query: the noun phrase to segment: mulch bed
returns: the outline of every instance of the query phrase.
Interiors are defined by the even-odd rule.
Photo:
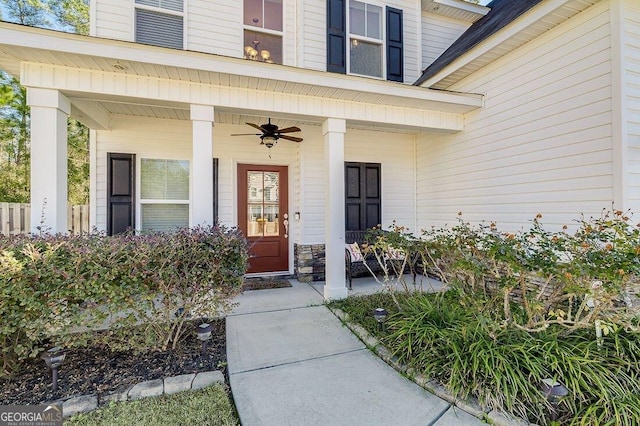
[[[68,350],[63,364],[59,370],[58,391],[52,392],[51,373],[41,359],[31,359],[22,372],[9,380],[0,378],[0,405],[16,404],[21,405],[39,404],[69,397],[90,394],[104,395],[124,390],[140,382],[173,376],[221,369],[228,383],[228,373],[226,369],[225,319],[210,321],[214,326],[205,356],[201,356],[201,342],[195,337],[195,333],[189,333],[182,345],[175,350],[160,352],[135,353],[129,352],[112,352],[99,347]]]

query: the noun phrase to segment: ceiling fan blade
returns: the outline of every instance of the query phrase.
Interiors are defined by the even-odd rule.
[[[229,136],[242,136],[246,135],[249,136],[247,135],[256,136],[262,136],[262,134],[232,134]]]
[[[299,132],[302,130],[297,127],[293,126],[292,127],[288,127],[283,129],[280,129],[276,132],[279,133],[284,133]]]
[[[282,139],[289,140],[295,142],[300,142],[304,140],[301,138],[290,136],[282,135],[278,136]]]
[[[252,123],[246,122],[246,124],[255,128],[261,131],[264,131],[264,129],[260,126],[256,124]]]

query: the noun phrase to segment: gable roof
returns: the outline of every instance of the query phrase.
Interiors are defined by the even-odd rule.
[[[486,6],[491,9],[489,13],[475,22],[444,52],[429,66],[424,70],[421,76],[413,85],[420,85],[428,79],[436,74],[459,57],[480,43],[506,26],[527,11],[543,0],[494,0]]]

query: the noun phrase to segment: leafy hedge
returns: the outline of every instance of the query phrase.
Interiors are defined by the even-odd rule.
[[[497,321],[505,321],[526,331],[543,331],[554,323],[569,330],[596,326],[604,333],[617,327],[637,330],[634,321],[640,311],[640,224],[632,224],[630,213],[603,211],[601,217],[577,219],[575,232],[571,233],[565,228],[559,232],[546,231],[541,222],[541,214],[534,217],[530,229],[517,232],[501,232],[495,223],[484,223],[473,225],[463,220],[460,212],[457,226],[427,230],[418,238],[399,226],[393,226],[390,231],[373,230],[371,234],[372,242],[367,250],[375,253],[379,259],[388,259],[394,251],[401,251],[405,259],[418,258],[410,266],[420,268],[458,290],[465,303],[474,306]],[[393,290],[391,275],[399,276],[397,271],[390,270],[385,280],[387,288]]]
[[[57,235],[0,237],[0,318],[0,349],[2,353],[2,375],[8,375],[20,368],[20,361],[37,355],[48,345],[78,346],[101,339],[101,343],[113,348],[141,350],[174,348],[186,332],[187,319],[215,317],[229,309],[232,297],[240,292],[248,258],[246,241],[237,230],[217,226],[183,229],[174,233],[156,233],[138,236],[133,234],[109,237],[97,233],[79,236],[65,236]],[[98,334],[90,331],[108,325],[109,331]]]

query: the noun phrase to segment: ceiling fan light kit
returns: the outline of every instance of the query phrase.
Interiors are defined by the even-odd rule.
[[[249,134],[233,134],[230,136],[237,136],[252,135],[259,136],[261,140],[261,145],[265,145],[270,150],[278,141],[278,139],[283,139],[295,142],[300,142],[304,140],[298,137],[286,135],[284,133],[292,133],[302,131],[297,127],[293,126],[281,129],[279,129],[277,125],[271,123],[271,119],[269,117],[268,123],[261,125],[246,122],[246,124],[262,132],[263,133]],[[271,158],[270,153],[269,156]]]

